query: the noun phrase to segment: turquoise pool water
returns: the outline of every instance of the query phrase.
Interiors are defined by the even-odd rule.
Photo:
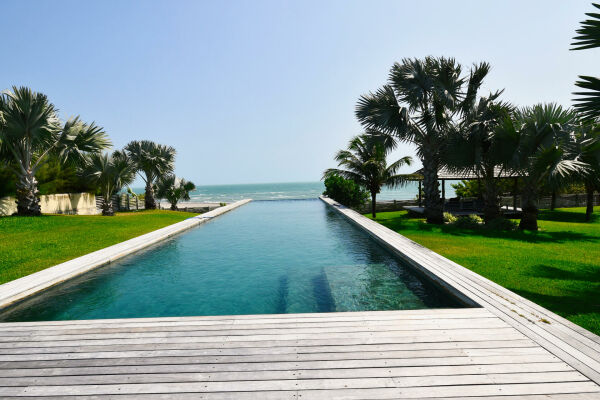
[[[254,201],[162,243],[60,285],[26,301],[0,315],[0,321],[22,321],[176,316],[289,313],[435,308],[442,307],[461,307],[454,298],[425,281],[387,251],[319,200]]]

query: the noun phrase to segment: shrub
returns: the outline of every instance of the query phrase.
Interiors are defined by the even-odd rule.
[[[483,219],[475,214],[470,214],[472,215],[458,217],[452,224],[454,226],[459,228],[474,229],[480,227],[483,223]]]
[[[354,182],[337,175],[333,175],[326,178],[324,182],[326,189],[323,194],[339,202],[340,203],[349,207],[360,207],[368,200],[368,192],[366,191]]]
[[[492,230],[496,230],[509,231],[516,230],[518,226],[518,222],[502,217],[500,217],[495,219],[488,222],[485,226]]]
[[[444,212],[443,215],[444,222],[447,223],[451,224],[457,221],[457,217],[452,214],[448,212]]]

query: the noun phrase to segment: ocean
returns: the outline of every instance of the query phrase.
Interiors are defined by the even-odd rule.
[[[211,185],[197,186],[196,190],[190,194],[190,201],[185,203],[231,202],[247,198],[255,200],[270,200],[303,199],[317,198],[325,189],[323,182],[295,182],[293,183],[272,183],[250,184]],[[417,198],[418,188],[418,182],[410,182],[407,186],[395,189],[383,188],[381,193],[377,197],[378,200],[408,200]],[[454,197],[454,190],[450,184],[452,182],[446,182],[446,198]],[[142,193],[144,188],[134,188],[135,192]]]

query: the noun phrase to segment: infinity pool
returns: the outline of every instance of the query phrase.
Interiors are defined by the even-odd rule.
[[[318,200],[291,200],[287,201],[255,201],[152,247],[48,290],[0,314],[0,321],[23,321],[178,316],[321,312],[412,309],[461,306],[453,297],[429,283],[333,210]]]

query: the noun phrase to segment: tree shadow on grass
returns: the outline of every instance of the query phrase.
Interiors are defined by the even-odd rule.
[[[540,210],[538,217],[539,221],[567,222],[574,223],[583,223],[587,224],[599,222],[600,218],[597,214],[592,214],[592,218],[590,222],[585,221],[585,212],[576,211],[558,210],[551,211],[549,210]]]
[[[563,243],[576,241],[583,242],[596,242],[600,243],[600,235],[592,235],[579,232],[565,231],[555,232],[541,231],[537,232],[521,231],[502,231],[489,229],[484,226],[473,229],[461,228],[449,225],[436,226],[423,223],[418,225],[418,229],[424,231],[430,231],[439,230],[444,233],[450,235],[464,237],[471,237],[476,236],[488,238],[515,240],[522,242],[533,243]]]
[[[573,281],[596,282],[600,282],[600,268],[594,268],[594,266],[581,264],[577,270],[567,270],[543,264],[539,264],[528,267],[529,276],[552,279]]]

